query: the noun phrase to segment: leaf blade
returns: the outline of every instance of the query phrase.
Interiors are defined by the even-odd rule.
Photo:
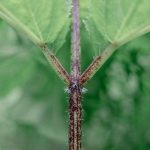
[[[150,11],[149,6],[150,2],[147,0],[136,0],[132,1],[126,0],[127,1],[117,0],[111,0],[113,1],[103,0],[97,1],[85,0],[86,2],[86,12],[84,9],[84,13],[82,13],[82,19],[83,17],[86,21],[86,26],[89,26],[88,30],[86,31],[91,33],[94,35],[95,30],[100,33],[99,40],[100,38],[99,42],[103,43],[105,42],[116,43],[120,46],[148,32],[150,32],[150,20],[148,14],[150,14]],[[85,9],[85,8],[84,2],[81,2],[81,6]],[[92,29],[90,24],[94,24],[94,28],[96,29]],[[102,40],[101,35],[102,37],[103,35],[104,40]],[[98,40],[98,38],[94,40]]]
[[[0,3],[0,17],[3,19],[15,28],[18,29],[18,27],[22,31],[36,44],[40,46],[46,43],[48,44],[52,44],[53,43],[57,40],[57,36],[61,36],[58,34],[62,31],[66,31],[61,34],[61,35],[64,40],[69,28],[68,27],[70,23],[69,16],[69,11],[68,11],[70,6],[68,3],[67,5],[65,0],[51,1],[45,0],[41,0],[37,2],[36,0],[31,1],[27,0],[8,0],[2,0]],[[59,47],[62,45],[58,46]]]

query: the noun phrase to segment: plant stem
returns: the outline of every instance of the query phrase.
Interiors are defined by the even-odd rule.
[[[76,80],[79,78],[80,74],[80,26],[79,11],[79,0],[72,0],[73,7],[72,10],[72,42],[71,40],[72,44],[72,68],[71,72],[72,70],[71,74],[73,79]]]
[[[69,123],[69,150],[81,150],[81,125],[82,109],[82,105],[81,98],[82,100],[81,92],[81,88],[78,84],[77,86],[76,83],[72,83],[70,86],[70,91],[69,108],[69,120],[70,118]]]
[[[81,89],[81,85],[79,84],[80,72],[80,28],[79,9],[79,0],[72,0],[72,6],[73,4],[72,13],[72,58],[71,77],[71,81],[69,89],[70,89],[69,109],[69,149],[70,150],[81,150],[81,126],[82,108],[82,104],[81,99],[82,101]]]

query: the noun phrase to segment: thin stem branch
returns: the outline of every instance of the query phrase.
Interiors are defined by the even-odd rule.
[[[79,0],[72,0],[72,6],[73,4],[72,13],[72,53],[72,58],[71,77],[71,81],[69,89],[70,89],[69,109],[69,144],[69,150],[81,150],[81,124],[82,110],[82,106],[81,102],[82,98],[81,91],[81,85],[79,84],[80,72],[80,28],[79,9]]]
[[[103,51],[101,55],[96,57],[86,70],[84,71],[79,80],[80,85],[83,85],[84,84],[92,78],[93,76],[102,66],[114,52],[118,46],[117,43],[113,43],[111,44]]]
[[[45,56],[56,72],[63,81],[68,85],[70,85],[70,77],[66,70],[64,68],[61,64],[57,58],[49,49],[47,45],[45,45],[41,47],[42,49],[42,51]]]

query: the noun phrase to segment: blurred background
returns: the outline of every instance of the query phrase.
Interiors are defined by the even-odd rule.
[[[56,75],[39,49],[30,42],[24,36],[19,34],[16,31],[0,20],[0,150],[67,150],[67,144],[68,116],[67,110],[68,108],[68,95],[64,92],[65,86],[61,80]],[[85,86],[88,90],[83,99],[83,146],[85,150],[150,150],[150,43],[150,34],[147,34],[131,42],[120,48],[98,72],[89,83]],[[86,32],[82,29],[82,56],[82,72],[92,60],[94,56],[91,51],[93,44],[87,37]],[[57,56],[68,71],[70,70],[70,34],[69,32],[66,41],[59,51],[55,52]]]

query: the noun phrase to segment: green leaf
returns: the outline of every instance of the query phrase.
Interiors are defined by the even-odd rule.
[[[29,38],[36,44],[40,46],[46,43],[51,44],[58,38],[60,41],[60,38],[62,42],[56,43],[61,44],[56,47],[59,47],[64,42],[67,31],[68,33],[69,26],[68,28],[69,22],[69,17],[68,19],[69,13],[69,3],[66,2],[66,0],[56,0],[58,1],[52,0],[31,0],[33,1],[27,0],[1,0],[0,3],[0,17],[6,21],[17,30],[19,29],[25,33],[26,33]]]
[[[126,0],[125,1],[119,0],[98,0],[100,1],[95,0],[91,1],[89,0],[85,0],[81,2],[81,6],[82,12],[81,11],[82,20],[84,23],[86,28],[90,35],[96,43],[102,44],[102,43],[108,41],[106,42],[116,43],[120,45],[124,44],[129,41],[150,31],[150,18],[149,20],[150,8],[149,10],[150,1],[148,0],[132,0],[134,1]],[[96,33],[97,37],[93,37]]]

